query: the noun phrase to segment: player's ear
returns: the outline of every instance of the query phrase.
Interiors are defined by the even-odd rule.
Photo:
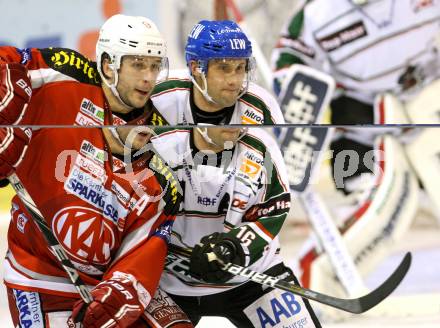
[[[190,68],[191,74],[195,77],[199,77],[200,75],[199,64],[195,61],[191,61],[190,64]]]
[[[109,56],[103,56],[102,63],[102,72],[109,82],[112,83],[114,82],[114,75],[113,66],[111,60]]]

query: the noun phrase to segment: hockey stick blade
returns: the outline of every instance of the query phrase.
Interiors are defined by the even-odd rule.
[[[361,297],[357,298],[347,299],[339,298],[324,294],[299,286],[285,280],[254,271],[238,265],[229,263],[224,265],[222,269],[234,275],[246,277],[252,281],[275,288],[278,288],[317,302],[348,312],[356,314],[364,313],[380,303],[396,289],[406,275],[410,267],[412,255],[408,252],[393,273],[378,287],[373,291]],[[191,257],[191,250],[173,245],[168,245],[171,253],[187,257]]]

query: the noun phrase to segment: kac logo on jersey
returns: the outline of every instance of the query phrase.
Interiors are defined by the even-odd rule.
[[[100,212],[89,208],[77,206],[64,208],[56,213],[52,222],[52,229],[63,248],[75,259],[83,263],[92,263],[100,265],[106,265],[110,260],[110,253],[115,245],[116,241],[114,233],[111,224],[104,220]]]
[[[43,313],[42,315],[40,299],[38,293],[34,292],[29,292],[13,289],[16,305],[19,313],[20,327],[33,328],[45,328]]]

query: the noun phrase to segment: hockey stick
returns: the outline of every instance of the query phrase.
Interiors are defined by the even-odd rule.
[[[42,214],[37,207],[35,203],[25,188],[18,176],[14,173],[7,177],[13,188],[22,202],[23,202],[26,208],[31,215],[32,218],[39,228],[47,242],[51,250],[60,263],[63,268],[84,302],[84,304],[77,317],[77,322],[81,322],[87,308],[88,304],[92,302],[93,298],[89,290],[81,278],[77,270],[60,244],[47,224]]]
[[[328,255],[335,273],[349,296],[353,296],[360,291],[367,290],[352,258],[328,210],[318,194],[310,188],[307,188],[316,173],[319,160],[310,158],[310,162],[301,173],[304,177],[300,183],[295,185],[291,184],[291,189],[297,193],[322,246]],[[286,77],[287,84],[283,84],[279,99],[287,123],[308,125],[318,123],[325,109],[329,106],[335,87],[335,82],[332,77],[313,68],[301,65],[296,65],[290,69]],[[298,143],[303,144],[303,149],[310,148],[320,152],[328,147],[329,137],[321,137],[322,133],[309,127],[288,129],[281,132],[283,141],[282,148],[286,164],[289,168],[289,155],[285,156],[291,145],[293,149],[298,149]],[[258,44],[252,39],[253,48],[258,66],[267,86],[270,87],[272,83],[272,71]],[[250,33],[245,23],[245,19],[233,0],[223,0],[226,7],[230,8],[235,19],[249,37]],[[290,176],[294,170],[294,180],[298,177],[297,172],[301,171],[301,167],[289,171]],[[312,139],[320,140],[316,145],[308,145]],[[293,160],[291,165],[296,167],[297,161]],[[217,11],[221,6],[217,4]],[[297,156],[306,156],[304,153]],[[296,157],[296,154],[289,154]]]
[[[341,234],[337,228],[328,210],[320,196],[314,191],[309,189],[301,194],[300,199],[302,203],[315,232],[318,236],[320,242],[330,259],[337,277],[349,295],[354,296],[360,292],[368,290],[365,285],[358,270],[357,269],[352,257],[349,253]]]
[[[366,289],[352,258],[326,206],[317,193],[310,186],[316,177],[323,150],[327,149],[333,129],[328,127],[325,132],[317,128],[305,127],[303,128],[287,129],[279,136],[282,141],[281,146],[288,171],[290,188],[296,193],[304,208],[320,243],[328,255],[335,273],[348,295],[353,296],[358,292]],[[287,123],[302,124],[315,124],[319,122],[324,110],[328,107],[335,88],[335,81],[328,75],[306,66],[300,65],[293,65],[287,72],[279,96],[279,102]]]
[[[226,271],[236,276],[241,276],[249,279],[257,283],[275,288],[281,289],[311,300],[348,312],[358,314],[365,312],[377,305],[390,295],[399,285],[407,273],[410,267],[412,255],[408,251],[399,265],[394,271],[381,285],[371,292],[359,298],[347,299],[338,298],[311,290],[294,284],[285,280],[254,271],[245,267],[230,263],[223,264],[222,270]],[[188,248],[184,248],[170,244],[169,248],[172,253],[189,258],[192,250]],[[209,253],[211,260],[216,260],[215,253]]]

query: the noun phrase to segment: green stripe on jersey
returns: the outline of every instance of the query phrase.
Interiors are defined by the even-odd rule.
[[[263,112],[263,115],[264,125],[268,125],[275,124],[275,123],[272,119],[270,110],[264,102],[263,100],[255,96],[248,93],[245,93],[240,99],[244,100]]]
[[[300,34],[303,27],[304,17],[304,6],[293,18],[290,23],[288,27],[289,36],[292,38],[298,38]]]
[[[287,53],[281,53],[277,61],[276,62],[276,69],[280,69],[285,67],[289,67],[294,64],[303,64],[304,62],[298,57],[294,55]]]
[[[265,154],[267,149],[265,145],[258,139],[254,137],[249,134],[247,134],[240,140],[244,143],[255,149],[263,154],[263,157]]]
[[[157,94],[165,91],[179,88],[180,89],[184,88],[189,89],[192,87],[192,83],[190,80],[180,79],[172,79],[158,84],[154,87],[152,95],[153,96]]]

